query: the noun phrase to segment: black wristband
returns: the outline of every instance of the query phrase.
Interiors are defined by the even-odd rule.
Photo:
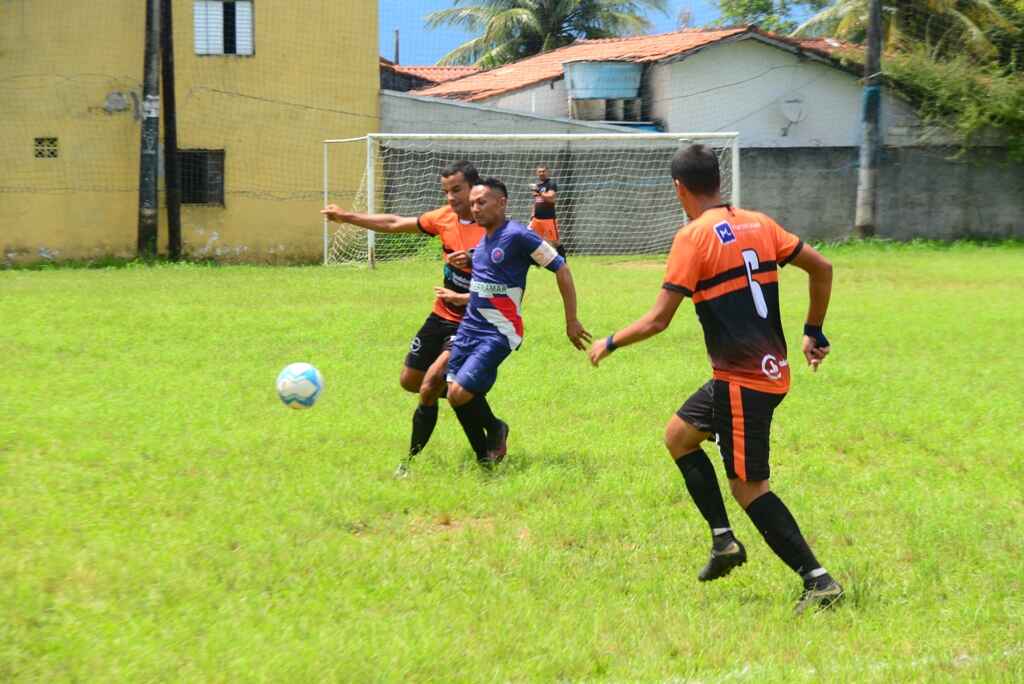
[[[606,341],[606,348],[609,353],[614,351],[619,347],[614,343],[613,336],[614,338],[614,333],[607,336]]]
[[[822,326],[816,326],[808,324],[805,324],[804,329],[804,335],[813,338],[817,347],[829,347],[830,345],[828,340],[822,330]]]

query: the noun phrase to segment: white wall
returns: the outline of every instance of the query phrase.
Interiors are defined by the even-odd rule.
[[[480,101],[479,104],[526,113],[530,113],[550,117],[569,117],[568,98],[565,79],[554,81],[545,82],[532,87]]]
[[[859,144],[862,100],[862,87],[855,76],[812,59],[802,59],[792,53],[751,39],[708,48],[681,61],[652,67],[649,103],[652,113],[666,123],[669,131],[740,131],[742,147],[816,147],[855,146]],[[891,127],[914,128],[917,122],[911,109],[901,101],[883,96],[883,132]],[[781,108],[782,101],[794,95],[802,97],[805,115],[802,121],[790,125]],[[892,143],[909,142],[894,135]]]
[[[479,133],[494,134],[511,133],[532,134],[555,133],[629,133],[621,127],[525,113],[498,109],[491,106],[463,103],[451,100],[410,95],[393,91],[380,91],[381,133]]]

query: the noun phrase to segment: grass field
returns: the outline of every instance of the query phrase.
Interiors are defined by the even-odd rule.
[[[396,383],[409,339],[429,310],[438,263],[391,263],[378,269],[175,266],[0,272],[0,680],[33,681],[506,681],[1023,681],[1024,666],[1024,245],[1001,246],[846,246],[823,250],[836,265],[836,288],[826,329],[835,349],[820,373],[795,368],[792,392],[776,415],[773,447],[774,487],[796,514],[816,553],[850,593],[840,610],[795,618],[791,613],[800,585],[730,500],[729,512],[751,560],[725,580],[704,586],[694,579],[709,548],[706,529],[660,442],[664,423],[685,397],[709,375],[698,324],[688,302],[663,336],[617,353],[595,371],[565,339],[557,290],[550,273],[532,272],[525,309],[526,343],[505,364],[490,403],[513,426],[509,457],[493,475],[478,471],[451,410],[443,406],[436,435],[406,481],[391,476],[406,448],[413,401]],[[652,304],[663,273],[657,260],[572,259],[584,323],[597,335],[625,325]],[[290,412],[274,396],[273,381],[281,366],[309,360],[325,373],[327,388],[315,410]],[[787,268],[782,275],[784,324],[793,347],[807,304],[803,272]]]

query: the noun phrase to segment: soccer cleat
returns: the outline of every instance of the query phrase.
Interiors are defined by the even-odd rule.
[[[716,550],[712,548],[709,561],[698,574],[698,579],[703,582],[715,580],[726,576],[735,568],[745,563],[747,559],[745,548],[738,540],[734,540],[721,550]]]
[[[410,457],[401,461],[397,467],[394,473],[394,479],[403,479],[409,476],[409,465],[411,461]]]
[[[803,613],[809,608],[813,606],[819,610],[831,607],[841,601],[845,594],[843,587],[833,579],[829,578],[827,582],[820,586],[811,585],[804,590],[795,607],[795,612],[798,616]]]
[[[507,424],[499,419],[497,428],[493,439],[488,439],[488,447],[486,459],[491,465],[495,465],[501,462],[504,458],[507,452],[507,442],[510,429]]]

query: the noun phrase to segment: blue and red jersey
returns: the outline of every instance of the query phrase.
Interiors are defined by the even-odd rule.
[[[470,285],[470,300],[460,326],[460,334],[465,331],[472,335],[496,336],[505,340],[511,349],[517,348],[523,340],[523,325],[521,307],[529,269],[534,263],[556,273],[565,263],[552,246],[517,221],[508,220],[491,235],[485,235],[476,246],[472,261],[472,279]]]

